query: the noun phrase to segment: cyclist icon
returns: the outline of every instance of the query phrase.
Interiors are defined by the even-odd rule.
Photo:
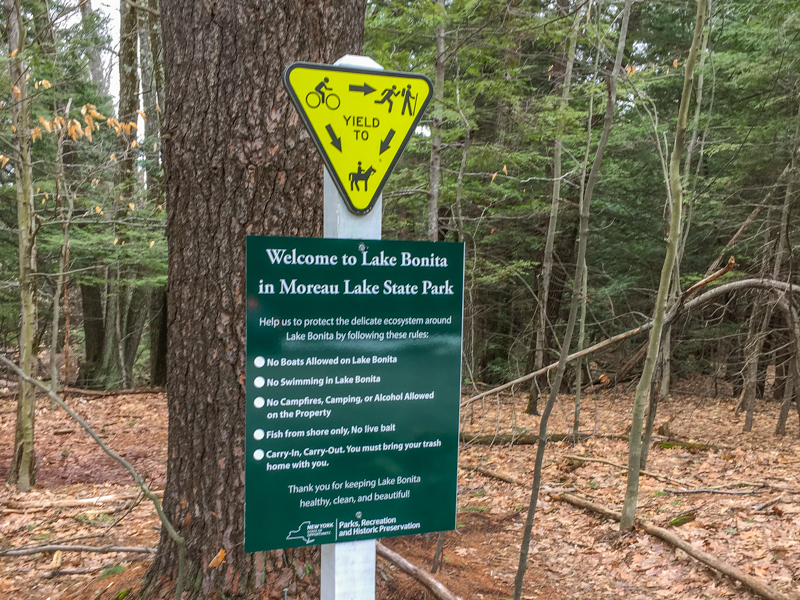
[[[329,83],[329,78],[325,77],[315,88],[315,90],[308,93],[306,97],[306,105],[313,109],[318,107],[323,104],[330,110],[335,110],[339,108],[340,104],[340,99],[337,94],[325,93],[333,90],[325,84]]]

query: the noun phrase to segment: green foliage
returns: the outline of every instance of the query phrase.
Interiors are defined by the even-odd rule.
[[[467,242],[467,317],[465,353],[477,380],[494,383],[529,371],[540,266],[550,202],[553,147],[556,136],[562,136],[565,158],[556,252],[556,276],[569,289],[577,203],[583,182],[583,159],[588,141],[590,166],[599,136],[607,94],[605,80],[618,35],[619,3],[594,5],[588,19],[583,4],[569,3],[569,10],[581,12],[570,102],[562,109],[557,81],[563,71],[565,46],[575,13],[558,15],[553,4],[459,0],[446,3],[443,15],[438,4],[383,0],[368,3],[364,51],[387,68],[420,71],[434,78],[436,24],[443,22],[447,33],[440,218],[447,239]],[[798,108],[800,4],[797,0],[771,5],[745,0],[715,2],[703,71],[703,98],[696,127],[691,107],[687,145],[695,138],[691,164],[683,166],[688,230],[680,272],[682,290],[697,282],[753,208],[767,194],[790,159]],[[668,192],[663,175],[672,145],[685,64],[694,25],[694,2],[635,5],[614,125],[594,196],[587,262],[589,270],[587,344],[637,326],[651,314],[665,249]],[[385,232],[400,239],[425,238],[432,106],[384,192]],[[767,210],[730,251],[737,259],[737,269],[711,285],[716,286],[760,270],[762,237],[757,230],[775,231],[776,212]],[[705,358],[689,370],[679,365],[680,373],[709,372],[718,357],[707,356],[712,340],[740,334],[738,315],[734,325],[714,321],[699,335],[689,336],[677,361],[700,355]],[[567,296],[557,289],[554,325],[558,337]],[[462,169],[467,127],[469,123],[469,149]],[[782,193],[777,193],[769,206],[782,203]]]
[[[152,177],[159,177],[157,140],[147,139],[148,153],[140,152],[136,127],[115,122],[112,98],[101,91],[90,75],[90,64],[111,42],[104,17],[98,13],[76,14],[76,5],[59,0],[44,5],[39,0],[27,0],[21,4],[28,37],[22,55],[28,68],[27,90],[31,99],[32,149],[38,253],[39,339],[42,344],[51,337],[52,305],[64,239],[63,224],[70,203],[75,207],[70,229],[69,286],[73,305],[80,284],[114,290],[118,279],[126,290],[162,288],[166,285],[166,215],[161,198],[140,181],[134,190],[123,189],[117,180],[121,138],[142,169],[147,168]],[[0,308],[0,343],[15,343],[19,313],[17,288],[16,193],[12,160],[0,170]],[[0,90],[5,90],[0,112],[0,128],[10,127],[10,104],[15,100],[7,68],[0,69]],[[83,333],[79,314],[73,315],[72,342],[78,344],[78,355],[82,354]],[[11,135],[0,135],[0,155],[13,155]],[[63,149],[63,170],[59,181],[57,156],[59,144]],[[146,380],[146,368],[137,370],[138,381]]]

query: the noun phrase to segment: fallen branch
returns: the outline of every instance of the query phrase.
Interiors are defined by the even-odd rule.
[[[101,397],[110,397],[124,395],[156,394],[164,392],[164,388],[143,388],[112,390],[91,390],[79,388],[66,387],[58,389],[58,393],[69,395],[75,395]],[[18,390],[10,390],[12,391],[0,392],[0,398],[11,398],[17,395]],[[46,393],[42,391],[36,393]]]
[[[107,390],[91,390],[79,388],[68,387],[57,390],[65,394],[91,396],[106,397],[126,395],[158,394],[164,392],[164,388],[137,388],[129,389]]]
[[[497,443],[505,443],[525,445],[534,445],[538,443],[538,434],[521,434],[517,435],[509,434],[483,434],[479,435],[467,433],[460,433],[460,440],[464,442],[485,445],[491,445]],[[553,442],[558,442],[568,440],[582,441],[593,436],[586,434],[579,434],[576,436],[571,433],[567,434],[552,434],[548,436],[548,441]]]
[[[84,567],[60,569],[54,570],[44,575],[45,578],[50,579],[60,576],[79,575],[91,574],[96,572],[104,570],[114,565],[101,565],[103,566],[89,567]]]
[[[637,519],[635,524],[649,534],[659,538],[682,550],[700,562],[716,570],[741,583],[760,596],[769,600],[793,600],[792,597],[771,588],[758,578],[748,575],[738,568],[687,542],[668,530],[647,523]],[[607,508],[570,494],[551,494],[551,497],[600,514],[616,521],[620,521],[621,515]]]
[[[440,600],[461,600],[461,598],[452,593],[441,583],[433,577],[426,571],[417,567],[397,553],[391,550],[378,541],[376,541],[376,551],[378,555],[392,564],[402,571],[422,584],[430,590],[433,595]]]
[[[471,464],[463,464],[459,466],[465,470],[475,471],[482,474],[505,482],[522,486],[526,486],[526,483],[509,475],[502,474],[480,466]]]
[[[657,442],[658,446],[663,449],[671,449],[677,447],[689,450],[719,450],[717,446],[707,444],[687,442],[669,439],[665,441]]]
[[[665,320],[665,326],[682,314],[704,305],[721,296],[734,292],[750,289],[762,289],[779,291],[800,295],[800,286],[790,284],[782,281],[769,279],[744,279],[720,285],[693,299],[677,307],[675,311],[670,313]],[[567,357],[568,363],[593,354],[607,347],[648,331],[652,328],[652,320],[638,327],[605,340],[578,352],[572,354]],[[558,361],[547,366],[502,385],[483,392],[460,403],[462,409],[472,403],[480,399],[494,394],[529,380],[546,374],[558,366]]]
[[[41,553],[61,551],[65,552],[69,551],[80,552],[111,553],[146,553],[150,554],[155,553],[155,548],[143,547],[106,546],[100,547],[81,545],[48,545],[31,548],[17,549],[12,548],[4,551],[0,551],[0,556],[23,556]]]
[[[761,511],[777,503],[783,499],[787,494],[783,493],[768,501],[759,504],[754,507],[755,512]]]
[[[6,500],[2,503],[10,508],[23,510],[28,509],[45,509],[61,507],[68,507],[91,506],[101,503],[136,499],[139,494],[116,494],[83,499],[69,499],[50,501],[38,501],[22,502],[11,500]],[[163,497],[163,491],[156,491],[152,493],[158,497]]]
[[[587,462],[593,462],[605,464],[622,469],[627,472],[627,467],[619,463],[617,463],[603,459],[579,456],[568,455],[563,457],[564,458],[577,460]],[[686,487],[688,484],[677,479],[644,470],[640,470],[640,474],[643,475],[660,480],[676,483],[682,486]]]
[[[613,381],[615,386],[622,383],[639,363],[644,359],[649,344],[645,343],[639,349],[631,358],[626,361],[623,365],[614,375]],[[611,385],[612,381],[609,379],[607,385]]]
[[[572,354],[567,357],[568,363],[592,354],[609,346],[650,330],[653,324],[649,322],[641,326],[627,332],[618,335],[585,349]],[[516,385],[537,377],[547,374],[558,366],[558,361],[543,368],[516,379],[510,382],[477,395],[461,403],[462,409],[472,403],[487,396],[492,395]]]
[[[704,488],[685,490],[680,490],[665,488],[662,491],[669,493],[678,495],[685,494],[683,495],[694,494],[710,494],[733,495],[753,495],[759,493],[756,491],[732,491],[709,488]]]

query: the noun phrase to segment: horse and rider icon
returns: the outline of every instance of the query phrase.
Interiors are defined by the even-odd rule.
[[[359,182],[364,182],[365,186],[364,191],[368,191],[368,180],[376,171],[371,165],[365,172],[362,168],[362,162],[359,160],[357,171],[349,174],[350,185],[351,191],[355,190],[360,191]]]
[[[388,112],[391,113],[393,108],[393,103],[392,99],[396,96],[403,96],[403,102],[401,110],[401,115],[405,115],[407,109],[409,116],[413,116],[416,109],[417,99],[419,94],[411,94],[411,84],[409,84],[398,92],[396,84],[391,87],[383,90],[381,99],[375,101],[376,104],[384,104],[388,103],[389,108]]]

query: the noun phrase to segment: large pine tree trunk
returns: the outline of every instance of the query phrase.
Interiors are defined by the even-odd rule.
[[[288,4],[271,0],[208,2],[175,0],[162,4],[162,32],[165,73],[165,109],[162,137],[168,213],[169,271],[168,296],[168,380],[169,440],[165,511],[187,542],[187,585],[192,598],[244,598],[263,585],[277,598],[287,586],[291,597],[304,590],[311,598],[318,594],[303,565],[319,556],[315,549],[245,555],[243,546],[245,363],[245,235],[315,236],[322,233],[322,162],[281,84],[282,71],[294,60],[330,63],[345,54],[359,52],[363,40],[365,0],[309,0]],[[165,533],[147,579],[150,593],[169,589],[176,574],[178,552]],[[208,565],[222,548],[228,553],[224,563],[215,569]],[[273,585],[282,574],[286,585]]]

